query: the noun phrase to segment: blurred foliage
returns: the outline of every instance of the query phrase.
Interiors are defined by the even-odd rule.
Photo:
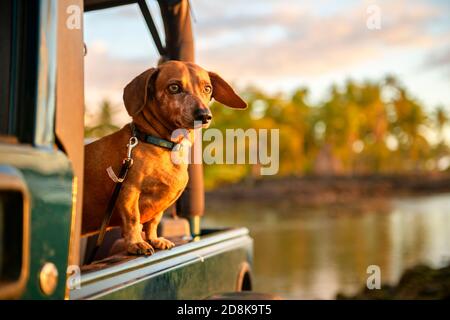
[[[424,107],[393,77],[389,76],[379,83],[367,81],[360,84],[349,80],[340,88],[334,85],[329,90],[328,97],[316,104],[309,103],[309,91],[302,87],[289,96],[278,94],[268,94],[254,87],[247,88],[242,94],[249,106],[245,111],[238,111],[227,108],[214,101],[211,107],[214,117],[211,127],[217,128],[225,134],[226,128],[280,128],[280,166],[279,175],[303,175],[307,174],[326,175],[419,173],[448,169],[450,158],[450,147],[445,143],[444,129],[449,123],[449,110],[439,105],[432,114],[427,114]],[[259,178],[254,165],[205,165],[205,184],[207,188],[212,188],[225,182],[234,182]]]
[[[444,128],[449,125],[449,110],[441,105],[430,113],[391,75],[380,82],[367,81],[360,84],[349,79],[342,87],[334,85],[330,88],[328,95],[317,104],[310,103],[308,89],[300,88],[288,96],[281,94],[269,94],[254,87],[250,87],[240,93],[250,106],[245,110],[233,110],[213,101],[211,109],[214,116],[211,128],[218,128],[223,134],[224,140],[226,129],[241,128],[245,130],[251,128],[279,129],[280,137],[279,154],[280,152],[279,176],[313,174],[322,175],[383,174],[437,172],[445,170],[449,171],[450,161],[450,148],[445,142]],[[243,180],[251,182],[259,178],[259,165],[252,165],[204,164],[205,186],[209,189],[225,183],[231,183]],[[118,129],[112,123],[112,108],[106,100],[102,105],[101,113],[94,126],[86,128],[86,135],[92,137],[105,135]],[[209,142],[204,142],[203,147],[207,146]]]
[[[85,119],[86,123],[88,121],[94,124],[92,125],[85,125],[85,138],[95,138],[102,137],[106,135],[110,134],[118,130],[120,128],[114,124],[113,117],[118,111],[113,107],[109,101],[105,99],[101,104],[100,108],[100,112],[97,117],[91,114],[87,114],[87,119]]]

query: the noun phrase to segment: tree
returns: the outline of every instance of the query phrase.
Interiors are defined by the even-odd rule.
[[[450,111],[446,110],[447,109],[443,106],[438,106],[435,110],[433,115],[434,117],[434,121],[438,130],[440,138],[440,143],[444,143],[444,128],[447,123],[449,123],[450,119],[448,115]]]
[[[85,137],[94,138],[99,138],[117,131],[120,128],[113,123],[113,116],[118,112],[112,106],[108,99],[102,101],[100,113],[97,118],[94,125],[85,127]]]

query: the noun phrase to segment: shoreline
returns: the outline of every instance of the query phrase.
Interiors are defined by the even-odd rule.
[[[246,202],[257,202],[263,204],[267,204],[281,201],[303,206],[312,206],[328,204],[345,205],[360,201],[375,201],[408,196],[436,194],[450,192],[450,175],[360,175],[358,176],[310,176],[298,177],[294,176],[270,178],[243,181],[235,184],[222,186],[216,189],[209,191],[205,194],[207,201],[216,203],[233,201]]]
[[[371,290],[364,286],[354,295],[348,296],[339,292],[336,296],[336,300],[423,300],[450,299],[450,265],[439,268],[435,268],[425,265],[420,264],[413,267],[406,269],[399,280],[396,284],[382,284],[381,288],[377,290]]]

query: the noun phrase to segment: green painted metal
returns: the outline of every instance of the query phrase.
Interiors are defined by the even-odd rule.
[[[69,299],[202,299],[218,293],[238,291],[238,280],[242,275],[242,271],[247,271],[252,262],[253,246],[253,241],[249,236],[247,228],[233,228],[229,229],[203,230],[207,233],[187,243],[178,245],[173,249],[160,251],[149,257],[135,257],[130,259],[125,257],[110,257],[99,262],[100,269],[93,266],[82,271],[80,286],[71,290]]]
[[[240,265],[248,259],[248,250],[244,247],[235,249],[231,249],[200,261],[167,270],[156,276],[149,279],[145,279],[130,286],[125,286],[114,292],[102,296],[101,299],[204,299],[214,294],[236,291],[236,285],[240,270]]]
[[[13,167],[19,170],[23,176],[31,197],[30,211],[30,256],[29,277],[26,289],[22,297],[26,299],[42,299],[46,298],[63,299],[65,294],[65,284],[68,254],[72,204],[72,171],[70,163],[66,156],[59,151],[39,149],[28,146],[19,146],[0,144],[0,164]],[[57,287],[54,293],[48,297],[41,292],[39,284],[39,275],[41,267],[47,262],[55,263],[59,274]]]
[[[27,128],[27,135],[33,135],[32,144],[0,144],[0,165],[17,169],[21,174],[30,194],[30,231],[29,274],[26,289],[22,297],[26,299],[64,299],[66,291],[66,271],[67,267],[72,206],[72,188],[73,172],[70,161],[64,153],[55,149],[54,144],[55,98],[56,86],[57,0],[41,0],[36,2],[39,9],[36,13],[37,17],[37,29],[35,34],[31,33],[29,37],[37,37],[38,45],[35,52],[31,51],[26,53],[36,56],[38,64],[36,69],[37,75],[35,85],[36,89],[21,93],[28,97],[22,107],[25,111],[21,116],[30,120],[34,124],[33,128]],[[56,266],[58,273],[58,280],[56,290],[49,296],[45,296],[40,289],[39,276],[42,267],[46,262],[51,262]],[[13,61],[12,69],[21,69],[20,61]],[[26,72],[34,73],[33,69]],[[23,41],[18,38],[14,41]],[[18,82],[24,81],[21,77]]]

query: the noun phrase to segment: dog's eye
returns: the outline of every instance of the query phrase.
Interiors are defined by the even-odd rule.
[[[209,94],[212,92],[212,87],[209,85],[208,85],[204,87],[204,93]]]
[[[177,94],[177,93],[181,92],[181,87],[177,84],[171,84],[170,86],[169,84],[168,91],[172,94]]]

